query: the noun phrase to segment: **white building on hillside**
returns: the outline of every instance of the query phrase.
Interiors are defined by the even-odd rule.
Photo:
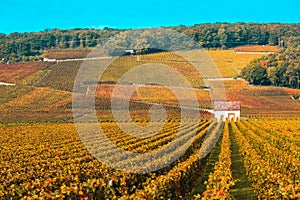
[[[236,121],[236,120],[240,118],[240,102],[236,101],[233,102],[217,101],[215,102],[214,103],[214,109],[213,114],[214,112],[214,118],[218,120],[219,122],[220,120],[224,121],[227,119]]]

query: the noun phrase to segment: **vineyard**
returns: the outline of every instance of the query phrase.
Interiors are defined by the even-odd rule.
[[[212,50],[208,51],[191,51],[185,52],[182,57],[181,52],[165,52],[135,56],[123,56],[115,59],[105,71],[100,81],[103,82],[110,82],[114,83],[119,81],[121,75],[137,66],[155,62],[156,63],[167,66],[187,77],[187,79],[190,83],[191,86],[196,87],[203,86],[203,78],[217,78],[222,77],[229,78],[236,77],[239,73],[241,69],[245,67],[250,61],[261,57],[263,55],[257,54],[235,54],[233,50]],[[65,62],[61,62],[53,64],[44,71],[36,82],[35,85],[42,87],[49,87],[60,90],[72,91],[75,78],[79,68],[83,65],[83,61],[69,61]],[[104,65],[111,60],[98,60],[94,62],[86,60],[85,65],[95,65],[94,70],[97,70],[97,65]],[[94,82],[97,82],[94,74],[92,73],[85,75]],[[172,82],[179,85],[182,84],[180,80],[173,79]],[[163,82],[167,80],[158,77],[158,82]],[[194,63],[195,61],[204,63],[198,65]],[[131,82],[138,82],[133,77]],[[199,75],[199,71],[204,74]],[[215,70],[208,71],[210,68]]]
[[[73,59],[86,57],[90,52],[92,50],[70,50],[60,51],[50,50],[48,51],[43,53],[42,56],[43,58],[56,59]]]
[[[182,52],[164,52],[142,55],[122,56],[114,60],[110,58],[90,61],[71,61],[51,63],[40,62],[9,64],[0,64],[0,81],[17,84],[13,86],[0,85],[0,199],[113,199],[124,200],[149,199],[300,199],[300,154],[299,89],[259,86],[249,85],[245,80],[233,78],[252,60],[262,55],[256,54],[237,54],[232,50],[212,50],[199,52],[197,50]],[[239,101],[241,105],[241,119],[234,121],[217,122],[209,111],[213,108],[211,93],[218,89],[218,77],[215,68],[220,72],[220,77],[231,78],[223,80],[227,101]],[[169,67],[169,71],[154,69],[158,76],[152,77],[142,70],[131,74],[128,79],[122,79],[122,75],[140,65],[149,65],[153,63]],[[45,53],[44,56],[60,59],[69,58],[77,58],[88,55],[89,50],[70,50],[66,53],[54,50]],[[74,85],[77,74],[83,64],[92,66],[83,77],[82,84]],[[153,120],[151,112],[161,105],[165,110],[165,117]],[[86,105],[93,105],[97,122],[90,114],[86,114]],[[100,80],[96,73],[100,66],[109,63]],[[187,82],[171,74],[171,69],[178,72],[186,77]],[[79,104],[72,103],[73,88],[78,90],[76,94]],[[129,119],[124,117],[124,106],[128,102]],[[72,109],[75,104],[77,109],[85,112],[74,114]],[[165,154],[154,157],[158,151]],[[193,107],[196,100],[200,107]],[[103,131],[105,135],[100,135],[98,128]],[[187,116],[183,119],[182,112],[186,112]],[[113,106],[112,97],[117,100]],[[180,102],[187,106],[182,108]],[[132,157],[126,156],[132,152]],[[198,72],[204,69],[205,73]]]
[[[251,46],[242,46],[234,48],[234,51],[237,52],[245,53],[246,52],[268,52],[272,53],[275,52],[279,52],[280,50],[281,49],[277,46],[263,45],[253,45]]]
[[[0,126],[1,138],[1,147],[0,196],[6,198],[53,198],[122,199],[204,199],[233,198],[240,199],[243,194],[243,189],[239,183],[240,179],[236,178],[236,173],[231,155],[239,153],[242,158],[242,165],[245,170],[247,181],[251,186],[248,195],[253,195],[258,198],[279,199],[295,199],[300,198],[300,134],[299,130],[300,124],[298,120],[270,120],[254,121],[244,120],[235,122],[218,123],[211,121],[203,120],[198,123],[191,122],[184,127],[182,137],[194,129],[198,132],[193,138],[193,142],[184,155],[169,166],[151,173],[141,174],[125,173],[111,168],[95,159],[87,150],[81,141],[74,126],[70,124],[54,124],[12,125]],[[172,141],[177,133],[179,121],[166,122],[163,130],[154,136],[141,139],[136,138],[121,132],[119,128],[113,123],[101,123],[100,126],[105,130],[108,137],[122,149],[134,152],[150,152],[162,147]],[[204,158],[199,158],[200,149],[204,138],[208,134],[213,138],[220,134],[218,143],[209,155]],[[205,167],[208,162],[214,162],[213,171],[208,174],[208,179],[201,182],[201,177],[206,174]],[[233,144],[238,146],[237,150],[233,148]],[[115,156],[112,150],[110,156]],[[203,190],[197,190],[202,185]],[[217,156],[211,156],[217,152]]]
[[[218,69],[222,77],[235,77],[239,74],[241,69],[247,66],[248,63],[253,60],[259,58],[263,55],[259,54],[237,54],[232,50],[209,50],[211,51],[207,51],[207,52],[211,57]]]
[[[60,88],[72,86],[68,82],[68,78],[63,79],[67,81],[65,85],[54,82],[49,82],[54,87],[38,87],[19,85],[14,87],[8,86],[0,86],[0,116],[1,122],[29,122],[36,121],[40,122],[51,121],[72,121],[72,93],[67,91],[52,89],[56,87]],[[255,118],[259,119],[264,118],[294,118],[299,116],[299,101],[291,98],[292,95],[300,95],[299,90],[295,89],[268,87],[261,87],[251,86],[241,80],[230,80],[223,81],[226,91],[226,99],[232,101],[241,101],[242,117]],[[121,91],[137,90],[130,97],[132,116],[134,116],[138,119],[148,119],[148,111],[149,105],[145,104],[158,103],[167,106],[179,106],[178,99],[187,104],[193,100],[191,94],[195,92],[199,105],[203,108],[212,108],[210,92],[202,89],[172,88],[176,91],[178,98],[172,92],[166,88],[161,86],[148,86],[120,85]],[[96,88],[96,108],[99,115],[104,121],[113,119],[110,113],[110,100],[114,88],[114,84],[101,84],[93,86]],[[121,93],[115,95],[116,98],[127,100],[129,94]],[[209,114],[202,112],[203,116]]]
[[[0,64],[0,81],[4,82],[22,84],[26,84],[34,82],[43,72],[49,65],[49,63],[39,62],[29,62],[25,63],[7,64]]]
[[[3,111],[9,112],[10,111],[22,111],[26,112],[31,111],[31,112],[38,111],[47,111],[49,112],[63,107],[71,102],[71,97],[70,93],[62,91],[54,91],[53,89],[43,88],[38,88],[25,94],[6,103],[1,105],[0,108]]]

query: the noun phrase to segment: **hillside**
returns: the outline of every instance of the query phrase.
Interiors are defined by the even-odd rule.
[[[206,52],[211,56],[211,57],[218,69],[221,75],[221,77],[227,78],[236,77],[239,75],[241,70],[249,64],[252,60],[260,58],[264,54],[237,54],[232,50],[210,50]]]
[[[106,82],[119,82],[119,76],[123,74],[130,69],[136,66],[153,62],[160,62],[165,65],[170,66],[187,77],[194,87],[198,87],[201,86],[201,77],[196,78],[198,75],[194,68],[175,53],[170,53],[165,52],[161,53],[157,53],[137,56],[129,56],[121,57],[115,60],[105,72],[101,81]],[[207,76],[204,78],[213,78],[217,77],[230,78],[237,76],[242,68],[243,68],[254,59],[260,58],[263,55],[257,54],[235,54],[233,50],[212,50],[204,52],[207,53],[206,58],[196,58],[200,61],[206,61],[207,55],[210,56],[209,64],[216,67],[220,74],[212,74],[212,76]],[[51,67],[47,68],[47,72],[37,84],[39,86],[46,87],[50,87],[61,90],[72,91],[75,78],[78,71],[83,62],[84,61],[69,61],[65,62],[60,62],[52,65]],[[97,60],[98,64],[104,63],[106,61]],[[93,76],[92,74],[87,76]]]
[[[232,50],[194,50],[181,53],[164,52],[81,61],[33,62],[1,65],[0,80],[17,85],[0,85],[0,160],[1,164],[0,199],[58,199],[227,199],[279,199],[299,199],[300,145],[299,123],[300,109],[300,90],[285,87],[257,86],[251,85],[242,79],[233,79],[255,58],[260,58],[261,54],[237,54]],[[211,114],[213,94],[223,89],[224,85],[226,101],[239,101],[241,106],[241,118],[236,121],[214,121]],[[160,111],[161,105],[165,109],[155,119],[152,114],[154,110]],[[51,55],[64,60],[64,53],[58,51]],[[98,73],[102,66],[108,66],[99,80]],[[75,59],[85,54],[80,51],[72,52]],[[87,66],[85,73],[77,74],[80,69]],[[186,80],[177,76],[172,70],[186,77]],[[148,66],[139,70],[133,71],[138,66]],[[184,55],[192,62],[188,62],[179,55]],[[132,71],[124,79],[123,74]],[[215,69],[221,72],[221,77],[217,74]],[[77,75],[82,79],[75,81]]]
[[[0,64],[0,82],[5,82],[17,84],[31,84],[35,82],[45,71],[51,64],[52,63],[40,62],[21,62],[23,63],[7,64]]]
[[[195,92],[198,101],[202,108],[211,108],[211,102],[210,92],[205,86],[214,82],[212,78],[217,78],[218,74],[200,77],[195,67],[183,59],[178,53],[162,52],[159,53],[119,57],[106,69],[101,79],[98,82],[94,72],[98,70],[98,66],[110,62],[115,58],[91,61],[69,61],[53,63],[43,62],[32,62],[13,64],[1,64],[0,81],[18,84],[15,86],[1,86],[0,100],[1,104],[1,119],[8,122],[17,120],[22,121],[72,120],[72,93],[76,76],[80,67],[84,64],[90,64],[92,69],[85,74],[84,86],[80,86],[83,93],[96,86],[96,102],[99,116],[105,119],[111,119],[110,106],[110,101],[115,82],[120,82],[124,91],[137,90],[130,98],[136,119],[148,119],[147,110],[149,106],[144,103],[158,103],[168,106],[179,106],[178,98],[164,88],[162,85],[181,86],[175,89],[180,99],[188,104],[191,100],[191,92]],[[283,88],[252,86],[241,80],[223,80],[225,87],[227,100],[241,102],[243,117],[290,117],[299,115],[299,100],[293,100],[291,96],[296,97],[300,95],[299,90]],[[232,50],[208,50],[199,54],[195,51],[186,52],[185,56],[193,61],[198,60],[205,65],[195,65],[200,69],[209,63],[211,67],[216,67],[221,74],[221,77],[228,78],[236,77],[243,68],[254,59],[261,58],[261,54],[237,54]],[[131,75],[129,79],[119,81],[121,77],[125,72],[148,63],[160,63],[170,67],[185,76],[194,89],[187,89],[181,79],[175,79],[169,72],[156,70],[158,75],[157,77],[146,76],[143,71]],[[125,100],[129,98],[125,93],[119,93],[115,97]],[[84,55],[85,51],[76,51],[76,55]],[[56,51],[56,55],[64,55],[63,51]],[[153,77],[160,85],[152,84]],[[139,82],[141,74],[144,82]],[[195,55],[203,56],[195,58]],[[171,80],[164,77],[172,77]],[[141,84],[138,88],[135,84]],[[153,74],[150,70],[148,73]]]
[[[277,53],[281,50],[280,49],[278,46],[264,45],[252,45],[250,46],[242,46],[234,48],[234,51],[237,53],[267,53],[265,54],[270,53]]]
[[[49,87],[61,90],[72,91],[75,77],[83,61],[71,61],[69,62],[50,63],[46,62],[30,62],[11,64],[0,64],[0,82],[4,82],[17,84],[38,85],[36,86]],[[185,64],[181,64],[175,61],[181,61],[183,60],[176,55],[171,53],[156,53],[152,54],[144,55],[139,56],[140,63],[137,62],[137,57],[126,57],[117,59],[113,64],[109,71],[107,71],[105,76],[102,81],[117,81],[116,73],[119,71],[120,74],[138,64],[161,60],[163,64],[170,65],[180,72],[184,73],[185,75],[192,76],[192,71],[188,70],[189,66]],[[211,50],[206,51],[216,66],[220,73],[221,77],[227,78],[236,77],[242,68],[243,68],[254,59],[260,58],[263,55],[257,54],[235,54],[233,50]],[[77,50],[75,51],[66,51],[56,51],[43,54],[44,57],[50,56],[47,58],[62,59],[83,58],[88,55],[90,57],[99,56],[98,53],[91,54],[87,54],[87,51],[83,50]],[[200,85],[194,81],[196,80],[191,80],[195,86]],[[123,68],[127,65],[129,68]],[[115,70],[116,66],[119,70]]]
[[[6,86],[1,86],[1,91],[0,95],[1,107],[0,118],[2,122],[31,121],[69,121],[72,117],[72,101],[71,93],[63,91],[45,88],[36,88],[21,86],[14,87]],[[224,82],[226,90],[226,98],[230,101],[240,101],[242,109],[241,113],[241,117],[258,118],[298,117],[300,113],[299,107],[300,101],[291,99],[291,95],[300,96],[299,90],[285,88],[267,87],[262,87],[252,86],[240,80],[229,80]],[[144,103],[159,103],[166,106],[178,106],[178,99],[162,87],[156,86],[146,86],[138,88],[136,96],[131,96],[131,109],[133,110],[136,119],[143,120],[148,119],[148,110],[149,106]],[[107,119],[111,119],[110,106],[110,99],[114,85],[108,84],[102,84],[97,87],[96,97],[96,106],[99,116],[102,120]],[[209,92],[201,89],[193,89],[196,94],[200,106],[204,108],[211,108],[210,97]],[[188,103],[191,100],[189,96],[192,91],[178,88],[177,93],[180,99]],[[114,96],[125,100],[129,97],[125,96]],[[127,85],[123,87],[132,87]],[[140,99],[144,101],[139,103]]]

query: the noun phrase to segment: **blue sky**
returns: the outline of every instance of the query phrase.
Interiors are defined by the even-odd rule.
[[[255,0],[242,1],[244,0],[232,1],[208,0],[204,1],[198,0],[188,0],[180,1],[174,0],[170,1],[156,0],[142,1],[144,0],[114,0],[110,1],[94,0],[87,1],[79,0],[53,0],[49,1],[37,0],[0,0],[1,6],[0,17],[1,21],[0,32],[2,33],[39,31],[48,28],[58,28],[62,29],[75,28],[102,28],[106,26],[117,28],[134,28],[151,27],[183,25],[193,25],[199,23],[230,22],[275,22],[300,23],[300,0],[271,1]]]

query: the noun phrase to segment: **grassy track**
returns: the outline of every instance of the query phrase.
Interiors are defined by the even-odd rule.
[[[201,194],[206,190],[205,180],[206,181],[207,181],[209,176],[214,170],[214,166],[218,159],[221,149],[221,139],[223,134],[222,134],[219,139],[215,146],[212,150],[208,157],[208,160],[205,166],[203,174],[198,180],[196,184],[196,187],[194,188],[189,196],[189,199],[194,199],[194,195]]]
[[[247,180],[247,176],[245,168],[243,162],[243,160],[239,152],[239,148],[237,143],[234,138],[232,129],[231,124],[229,124],[230,138],[231,142],[231,146],[232,170],[232,177],[235,184],[230,190],[232,199],[238,199],[236,200],[243,199],[243,200],[250,199],[257,199],[250,182]]]

